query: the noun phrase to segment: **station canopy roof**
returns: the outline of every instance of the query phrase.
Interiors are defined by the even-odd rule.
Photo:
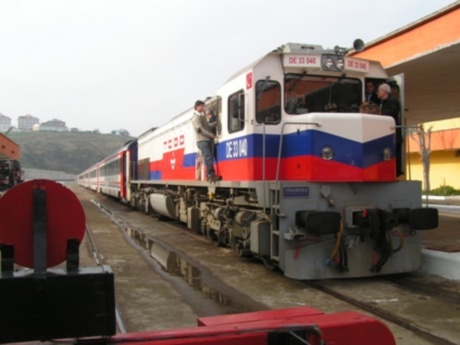
[[[390,75],[404,73],[405,101],[405,116],[409,124],[414,123],[420,123],[439,120],[460,117],[460,41],[447,46],[441,47],[437,50],[387,68]]]
[[[368,43],[362,52],[354,51],[349,54],[361,58],[381,61],[390,76],[404,73],[405,113],[405,118],[408,124],[420,123],[460,117],[460,24],[460,1],[456,1],[450,5],[374,41]]]

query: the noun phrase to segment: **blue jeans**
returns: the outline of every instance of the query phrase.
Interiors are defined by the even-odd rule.
[[[200,150],[204,160],[204,165],[205,163],[207,173],[205,174],[209,177],[210,176],[214,176],[215,172],[213,164],[213,144],[210,140],[208,141],[201,141],[197,142],[197,145]]]

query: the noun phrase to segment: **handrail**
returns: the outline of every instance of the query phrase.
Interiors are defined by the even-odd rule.
[[[263,197],[263,207],[265,211],[266,199],[266,145],[266,127],[264,122],[263,124],[263,136],[262,141],[263,139],[262,152],[263,156],[262,167],[262,179]]]
[[[286,122],[284,123],[283,123],[280,135],[280,140],[278,156],[277,161],[277,168],[276,173],[275,182],[278,188],[279,190],[280,185],[279,177],[280,173],[280,168],[282,149],[283,144],[284,130],[286,125],[314,125],[318,127],[322,125],[318,122]],[[279,208],[275,210],[275,215],[280,216]],[[278,189],[278,193],[276,203],[279,203],[279,191]]]

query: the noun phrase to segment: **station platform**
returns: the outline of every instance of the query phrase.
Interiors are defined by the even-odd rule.
[[[421,270],[427,273],[434,274],[450,280],[460,280],[460,196],[444,197],[437,197],[429,196],[428,201],[430,206],[439,208],[440,220],[438,228],[432,231],[427,231],[423,233],[422,265]]]

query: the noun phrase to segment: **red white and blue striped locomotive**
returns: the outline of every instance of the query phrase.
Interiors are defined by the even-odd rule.
[[[364,97],[363,85],[367,80],[378,84],[389,79],[380,63],[347,56],[344,49],[327,50],[318,45],[286,44],[264,56],[231,77],[212,98],[206,100],[206,106],[214,111],[218,118],[215,168],[222,181],[211,183],[205,181],[192,124],[193,109],[189,109],[158,128],[150,130],[82,173],[79,177],[80,184],[105,194],[111,195],[149,214],[157,214],[179,220],[196,232],[204,234],[218,244],[230,246],[240,256],[251,255],[260,258],[267,266],[280,268],[286,276],[296,279],[346,278],[415,271],[421,264],[421,239],[419,231],[437,227],[437,213],[435,209],[421,208],[421,184],[415,181],[398,181],[396,174],[396,160],[395,123],[392,117],[361,113],[359,109]]]

